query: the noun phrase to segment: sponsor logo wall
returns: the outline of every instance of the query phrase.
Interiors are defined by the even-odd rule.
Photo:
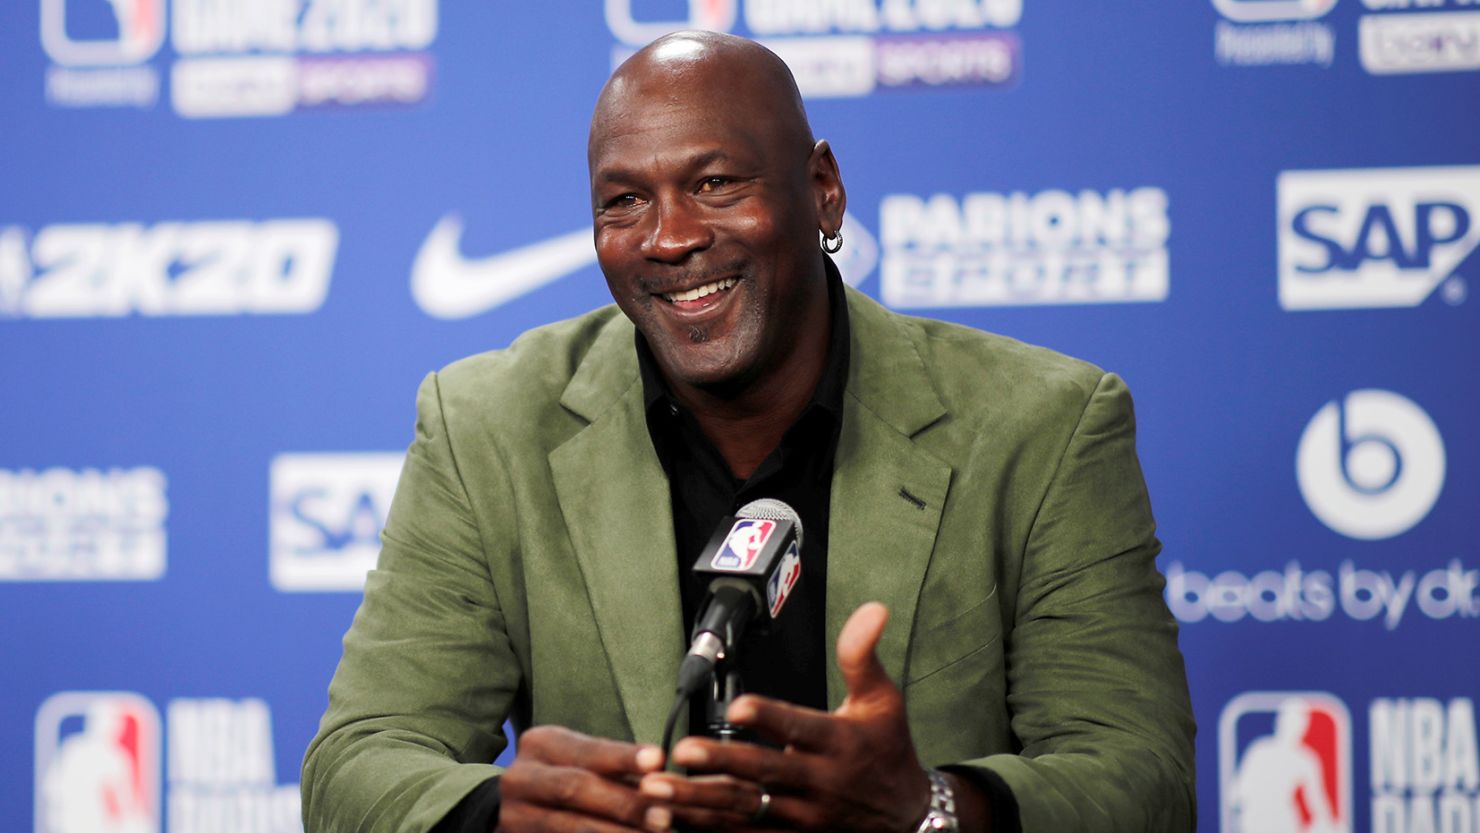
[[[410,0],[23,0],[0,34],[9,69],[0,94],[0,654],[7,658],[0,727],[0,802],[38,833],[297,830],[297,763],[314,730],[415,430],[414,395],[426,372],[609,301],[592,243],[584,151],[589,108],[611,67],[657,34],[690,25],[755,37],[776,49],[798,75],[818,137],[831,141],[849,190],[839,267],[846,283],[894,309],[994,331],[1081,357],[1125,377],[1136,397],[1139,449],[1156,507],[1168,606],[1179,623],[1199,725],[1199,830],[1274,833],[1480,833],[1480,778],[1472,703],[1480,686],[1480,557],[1468,524],[1479,502],[1480,327],[1469,291],[1480,263],[1479,4],[1465,0],[1224,0],[1089,11],[1066,0],[614,0],[601,3],[457,4]]]

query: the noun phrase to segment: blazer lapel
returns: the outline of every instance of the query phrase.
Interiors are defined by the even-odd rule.
[[[642,387],[636,367],[632,327],[623,318],[605,327],[566,389],[561,404],[591,423],[549,455],[556,492],[633,738],[642,742],[658,742],[671,699],[684,643],[675,540],[667,480],[650,442],[643,405]]]
[[[826,607],[829,704],[835,709],[847,694],[836,664],[836,638],[848,616],[862,603],[873,600],[886,604],[892,614],[878,648],[879,658],[892,679],[902,682],[917,601],[934,545],[952,476],[951,466],[917,446],[913,438],[947,414],[915,345],[896,318],[862,294],[849,290],[850,327],[853,341],[844,414],[831,492]]]

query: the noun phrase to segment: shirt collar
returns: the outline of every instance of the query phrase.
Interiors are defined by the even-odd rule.
[[[803,414],[810,412],[815,407],[824,410],[841,422],[843,411],[843,397],[847,380],[851,342],[846,296],[840,274],[831,258],[824,256],[829,304],[829,313],[832,324],[825,365],[817,386]],[[671,413],[676,413],[679,406],[671,396],[651,349],[640,331],[635,331],[635,344],[638,364],[643,386],[645,407],[649,415],[661,406]]]

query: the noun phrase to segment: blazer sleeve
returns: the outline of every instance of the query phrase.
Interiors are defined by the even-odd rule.
[[[1013,624],[1005,647],[1011,729],[1023,747],[1019,755],[996,755],[964,763],[996,773],[1015,794],[1024,833],[1192,831],[1195,827],[1194,722],[1175,625],[1162,596],[1164,581],[1153,563],[1160,549],[1144,479],[1135,451],[1135,424],[1130,394],[1118,376],[1104,373],[1088,399],[1039,506],[1027,540]]]
[[[415,440],[409,449],[383,535],[378,567],[369,573],[362,603],[344,640],[343,656],[330,685],[328,708],[306,754],[301,777],[305,833],[421,833],[430,829],[466,795],[500,772],[491,763],[506,744],[502,728],[522,679],[486,560],[485,539],[507,548],[517,538],[509,500],[490,500],[483,517],[503,527],[502,534],[481,535],[446,432],[437,374],[431,374],[420,386]],[[510,483],[501,461],[490,461],[501,469],[505,490]]]

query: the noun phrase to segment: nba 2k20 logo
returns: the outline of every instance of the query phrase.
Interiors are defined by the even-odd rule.
[[[1220,830],[1224,833],[1352,833],[1351,722],[1345,705],[1332,695],[1316,692],[1248,692],[1237,697],[1224,708],[1219,723]]]
[[[1297,451],[1297,478],[1300,491],[1313,514],[1334,531],[1355,539],[1374,540],[1396,536],[1413,527],[1429,513],[1443,488],[1446,465],[1445,451],[1439,431],[1424,410],[1407,398],[1388,391],[1368,389],[1350,392],[1341,402],[1327,402],[1310,421],[1302,434]]]
[[[160,720],[154,705],[135,694],[120,692],[63,692],[49,698],[38,712],[36,722],[36,833],[157,833],[160,829]]]

